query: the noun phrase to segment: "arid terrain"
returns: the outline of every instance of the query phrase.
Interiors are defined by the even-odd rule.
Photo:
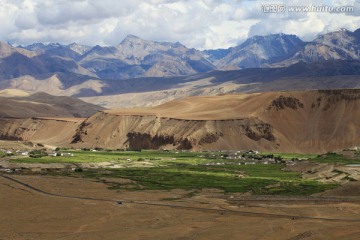
[[[0,118],[20,118],[43,117],[88,117],[103,109],[103,108],[95,105],[84,102],[78,99],[64,96],[53,96],[43,92],[34,94],[29,96],[21,96],[21,92],[13,90],[11,91],[0,91]],[[6,93],[20,95],[16,97],[12,96],[7,96]]]
[[[15,119],[4,118],[0,119],[0,136],[4,139],[9,139],[39,142],[48,145],[74,147],[88,147],[144,149],[158,149],[163,148],[174,149],[219,150],[251,149],[263,151],[286,152],[323,153],[329,151],[337,151],[350,147],[359,146],[360,124],[358,120],[360,116],[360,90],[316,90],[311,91],[277,92],[194,97],[175,100],[155,107],[109,110],[101,111],[84,120],[79,119],[73,120],[66,118],[47,118]]]
[[[8,240],[57,239],[198,239],[285,239],[293,240],[308,239],[358,239],[360,232],[360,206],[358,198],[341,200],[333,197],[321,198],[254,198],[237,195],[225,195],[219,190],[204,190],[199,194],[193,197],[184,197],[185,190],[160,191],[118,191],[108,190],[105,184],[92,180],[44,176],[12,176],[16,180],[45,192],[41,193],[21,184],[0,176],[0,205],[7,208],[1,208],[0,223],[0,239]],[[121,199],[122,205],[118,203]]]
[[[70,239],[204,239],[282,239],[287,240],[316,239],[357,239],[360,232],[360,164],[359,151],[350,150],[322,155],[308,154],[283,154],[284,159],[254,152],[234,152],[144,151],[77,150],[65,149],[56,151],[58,155],[26,156],[15,150],[40,151],[44,146],[28,142],[10,141],[1,141],[0,178],[0,232],[0,240]],[[5,154],[6,149],[14,150],[12,154]],[[298,158],[294,156],[303,157],[314,157],[307,160]]]
[[[84,119],[55,110],[50,115],[26,116],[43,112],[43,107],[31,111],[25,106],[24,116],[4,117],[0,119],[0,134],[1,140],[0,183],[0,204],[1,208],[0,221],[0,240],[75,239],[235,239],[284,239],[288,240],[317,239],[358,239],[360,226],[359,143],[360,127],[359,122],[360,90],[316,90],[312,91],[277,92],[192,97],[171,101],[156,107],[102,110]],[[57,105],[53,103],[26,103],[38,106]],[[351,148],[337,153],[317,154],[331,151],[336,151]],[[15,113],[22,113],[17,107],[13,105]],[[283,153],[284,158],[270,153]],[[162,149],[158,151],[148,151],[143,149]]]
[[[298,1],[240,0],[201,0],[197,1],[161,0],[112,1],[78,0],[45,1],[37,0],[16,1],[0,0],[0,214],[0,240],[310,240],[360,240],[360,10],[357,1],[328,0],[324,5],[315,0]]]

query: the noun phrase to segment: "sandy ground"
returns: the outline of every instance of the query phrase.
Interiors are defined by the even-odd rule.
[[[323,203],[305,202],[296,204],[284,201],[261,202],[229,203],[220,192],[212,191],[203,191],[199,195],[189,198],[181,198],[187,192],[181,190],[169,191],[120,191],[108,190],[106,185],[92,180],[41,176],[14,176],[14,178],[48,192],[73,196],[91,197],[116,200],[123,200],[125,204],[119,205],[114,202],[105,202],[88,200],[64,198],[42,194],[0,176],[0,240],[62,239],[67,240],[85,239],[89,240],[96,239],[230,239],[287,239],[291,240],[310,239],[359,239],[360,229],[360,222],[296,219],[272,216],[244,214],[224,210],[256,212],[277,214],[302,215],[316,217],[357,219],[360,213],[360,204],[355,202]],[[168,204],[191,207],[208,208],[217,210],[205,210],[168,207],[146,204]],[[176,201],[162,200],[167,198],[180,198]]]

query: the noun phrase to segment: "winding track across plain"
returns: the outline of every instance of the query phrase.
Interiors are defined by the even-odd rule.
[[[317,217],[280,214],[265,213],[246,211],[240,211],[228,209],[203,208],[197,207],[184,206],[180,205],[159,203],[143,201],[127,201],[108,199],[96,198],[75,196],[71,196],[60,194],[50,193],[33,186],[9,176],[8,175],[0,174],[0,177],[16,183],[21,185],[38,193],[50,196],[57,197],[72,199],[85,200],[104,202],[121,203],[143,205],[161,207],[177,208],[179,209],[192,210],[212,212],[217,212],[223,214],[227,213],[230,214],[237,214],[245,216],[254,217],[282,218],[285,218],[295,220],[317,220],[322,221],[345,222],[360,222],[360,219],[329,218]]]

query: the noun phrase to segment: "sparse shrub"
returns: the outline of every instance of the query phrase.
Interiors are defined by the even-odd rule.
[[[41,150],[34,150],[30,152],[29,155],[31,158],[40,158],[48,155],[47,154],[45,151]]]

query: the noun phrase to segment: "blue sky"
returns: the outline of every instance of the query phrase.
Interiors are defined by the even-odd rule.
[[[237,45],[249,37],[256,35],[266,35],[272,33],[281,33],[295,34],[305,40],[312,40],[316,35],[342,28],[346,28],[352,31],[360,27],[360,1],[354,0],[296,0],[290,1],[278,0],[146,0],[117,1],[113,0],[0,0],[0,40],[9,42],[15,45],[24,45],[36,42],[57,42],[65,44],[76,42],[89,45],[117,45],[127,34],[132,34],[148,40],[180,42],[189,47],[204,49],[226,48]],[[323,5],[336,6],[355,6],[355,11],[347,13],[307,13],[303,12],[295,13],[266,13],[262,12],[262,6],[267,4],[285,4],[289,6]]]

